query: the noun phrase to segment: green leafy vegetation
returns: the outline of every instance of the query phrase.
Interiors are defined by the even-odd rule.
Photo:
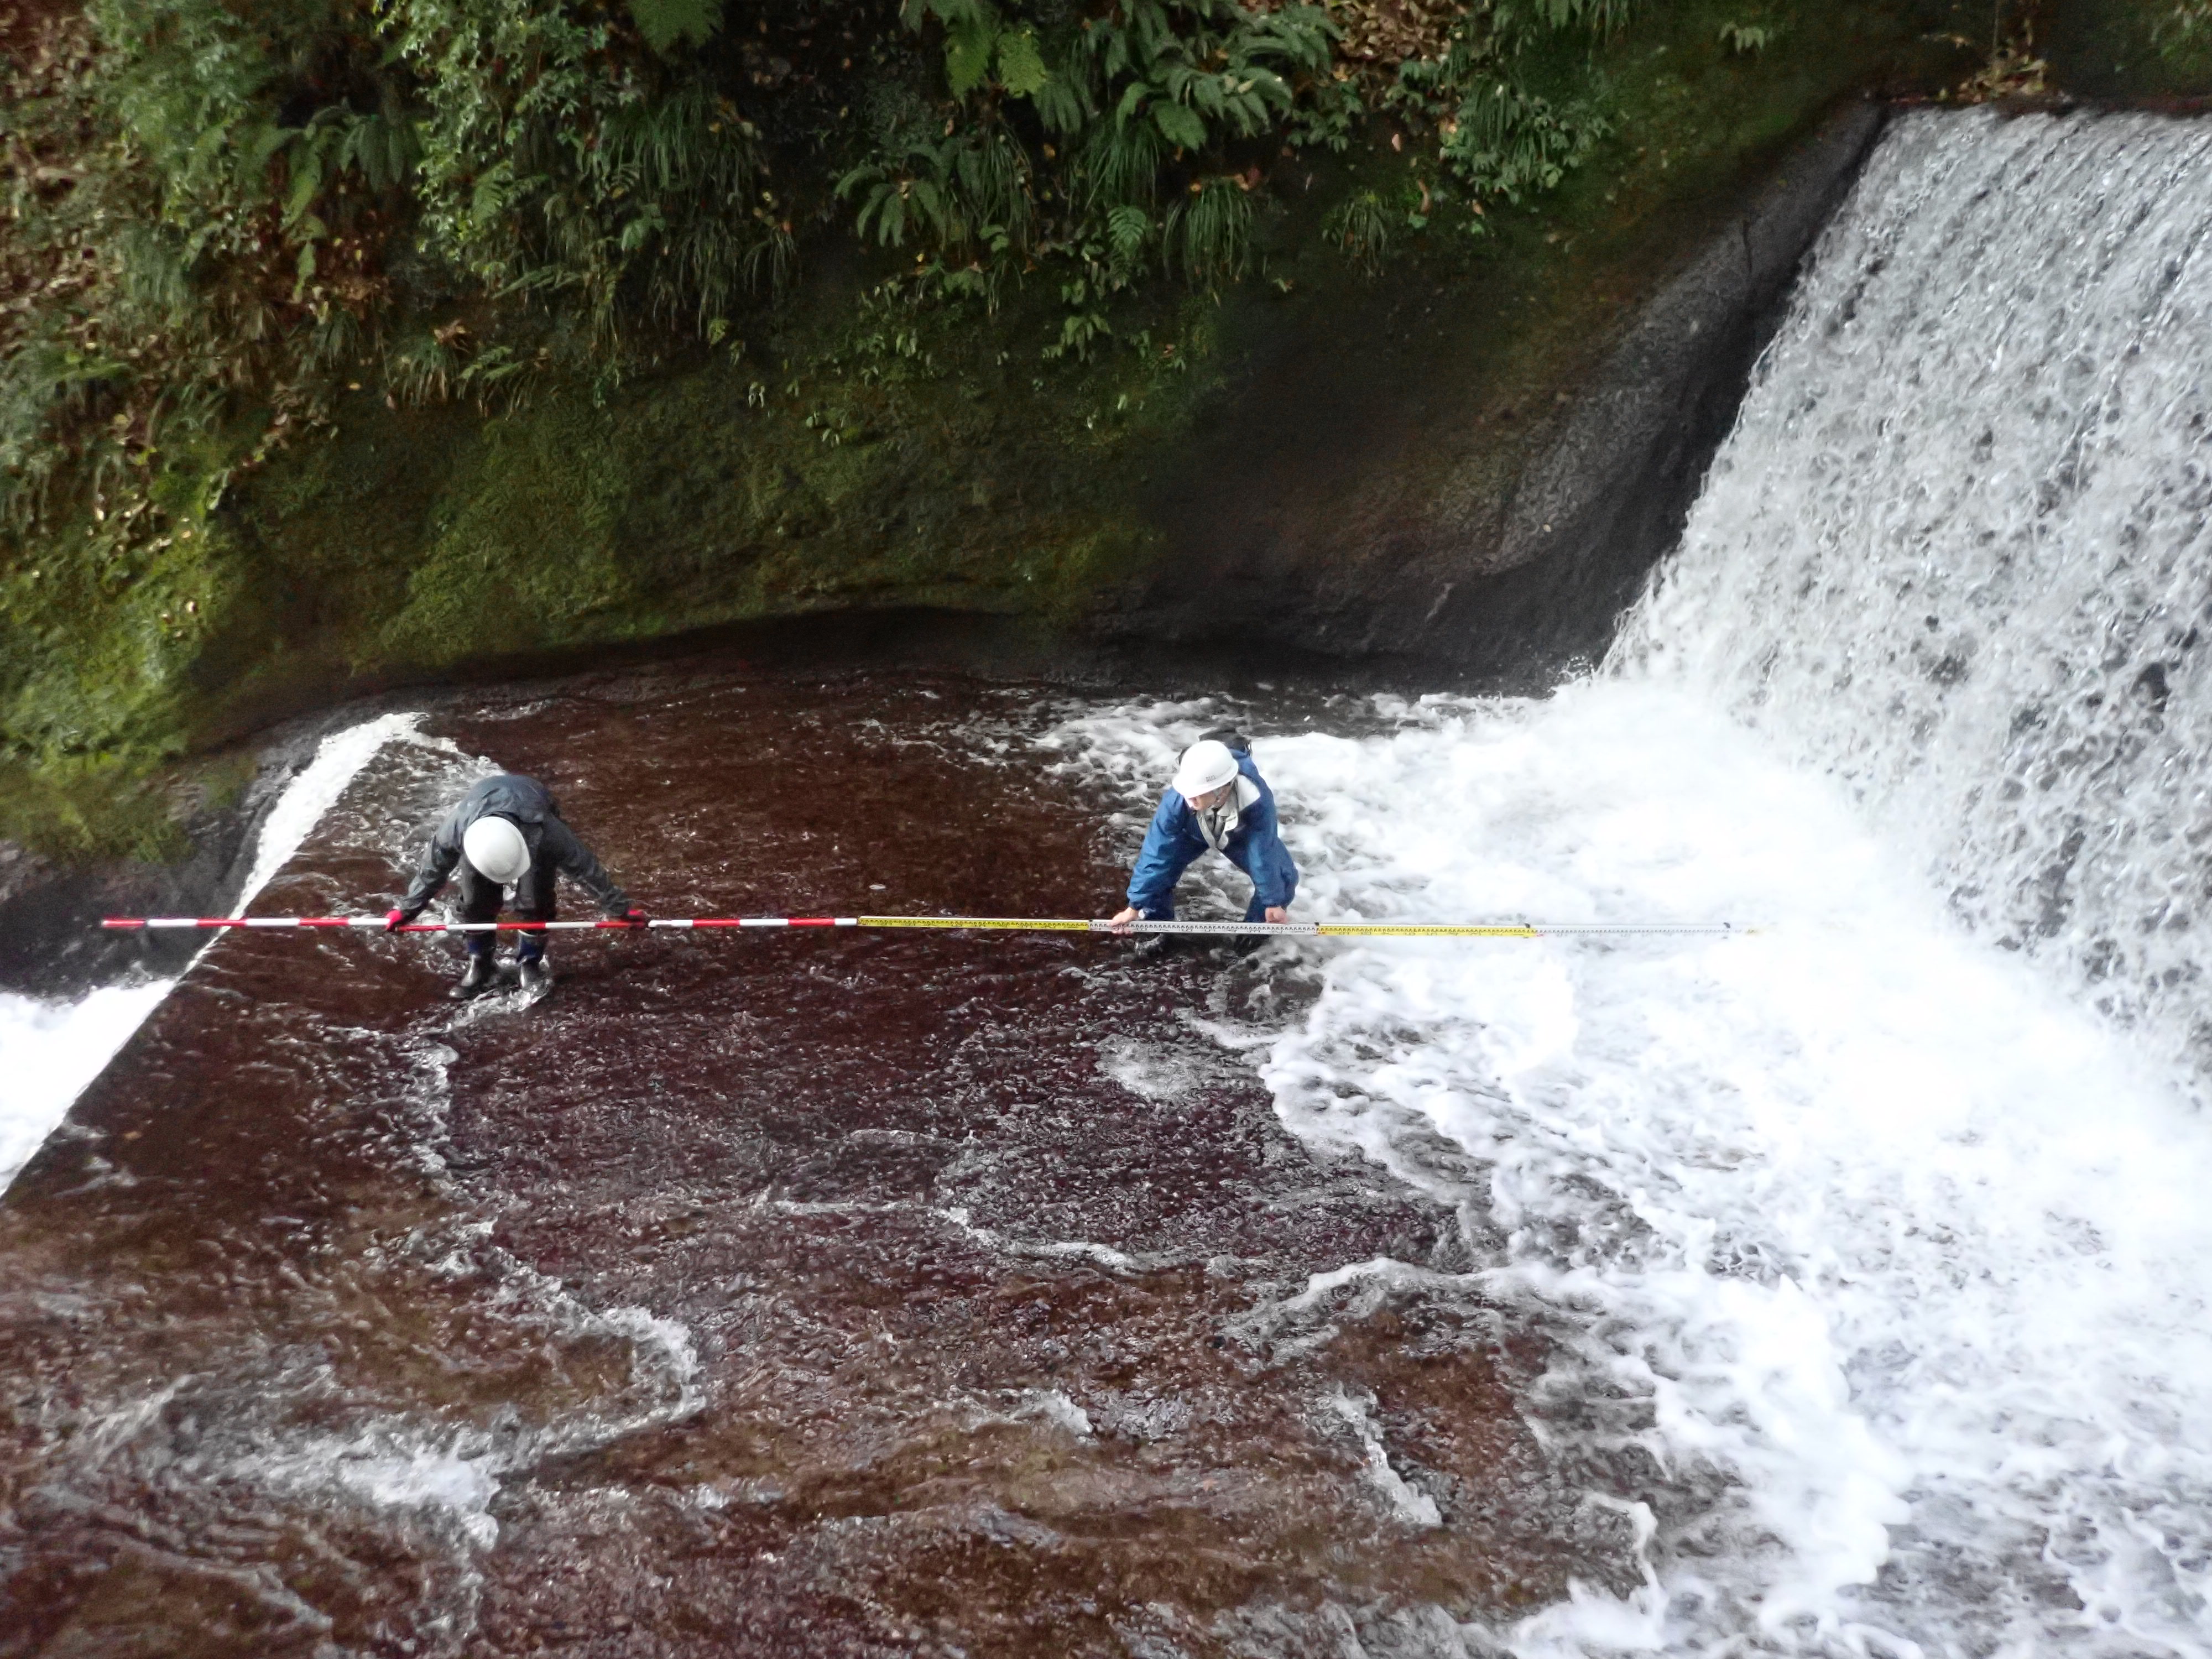
[[[2008,0],[1998,30],[2023,37],[2049,63],[2055,82],[2068,91],[2096,99],[2200,99],[2212,90],[2212,0],[2047,0],[2041,5]]]
[[[660,3],[640,12],[647,52],[635,51],[613,15],[527,0],[383,0],[380,28],[412,76],[422,155],[414,221],[422,248],[448,276],[466,279],[477,299],[518,298],[553,308],[603,359],[621,362],[625,329],[635,323],[703,334],[793,270],[793,239],[764,188],[757,129],[713,85],[653,61],[659,52],[710,32],[714,8]]]
[[[1978,0],[1,0],[0,763],[54,778],[136,775],[323,688],[505,652],[629,640],[760,614],[890,601],[1067,612],[1145,556],[1128,507],[1136,478],[1188,435],[1228,355],[1287,329],[1320,335],[1391,289],[1458,291],[1485,313],[1462,375],[1550,388],[1693,216],[1855,88],[2010,97],[2106,63],[2156,63],[2165,91],[2212,46],[2206,0],[2079,0],[2057,9]]]
[[[2185,64],[2199,58],[2212,47],[2212,0],[2170,0],[2159,9],[2153,24],[2154,35],[2162,53],[2173,61]]]
[[[1484,201],[1500,198],[1513,204],[1555,188],[1567,173],[1583,165],[1613,127],[1600,108],[1605,90],[1601,77],[1586,76],[1578,96],[1556,100],[1533,88],[1529,76],[1531,63],[1558,46],[1559,36],[1582,33],[1598,41],[1619,31],[1630,19],[1630,0],[1539,0],[1532,5],[1508,2],[1472,6],[1453,23],[1437,57],[1410,59],[1400,68],[1391,102],[1434,124],[1446,168],[1467,188],[1474,211],[1467,228],[1480,232]]]
[[[743,346],[745,317],[795,280],[800,224],[843,217],[865,241],[917,254],[917,275],[937,297],[999,302],[1006,280],[1044,270],[1069,307],[1044,349],[1080,356],[1112,329],[1101,306],[1158,277],[1212,292],[1249,271],[1267,172],[1285,144],[1343,149],[1362,106],[1332,48],[1341,32],[1318,5],[1252,9],[1228,1],[909,0],[895,15],[865,6],[770,5],[747,14],[764,42],[731,27],[718,0],[93,0],[88,9],[13,18],[4,275],[16,302],[0,321],[0,520],[27,538],[84,524],[87,556],[118,570],[181,532],[179,502],[210,504],[281,445],[327,425],[332,397],[366,384],[405,405],[459,398],[506,407],[550,370],[613,382],[687,342]],[[1514,65],[1547,32],[1618,28],[1627,0],[1549,0],[1470,9],[1434,64],[1406,66],[1407,107],[1449,102],[1442,151],[1472,194],[1516,201],[1554,185],[1607,130],[1603,118],[1525,88]],[[769,177],[778,149],[793,179],[781,198]]]
[[[1258,156],[1299,117],[1336,94],[1328,73],[1334,28],[1322,7],[1297,4],[1252,11],[1227,0],[1130,0],[1091,11],[1056,3],[1003,9],[983,0],[907,0],[900,21],[941,56],[941,77],[884,88],[874,99],[871,151],[838,181],[838,194],[856,203],[858,229],[889,247],[915,246],[923,277],[945,293],[974,292],[995,308],[1006,272],[1053,269],[1068,310],[1042,356],[1085,358],[1110,328],[1102,306],[1161,273],[1209,292],[1243,276],[1250,264]]]

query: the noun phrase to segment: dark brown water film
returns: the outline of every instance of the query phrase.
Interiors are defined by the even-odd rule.
[[[224,937],[143,1028],[0,1206],[0,1655],[1202,1655],[1456,1652],[1455,1626],[1556,1599],[1570,1575],[1620,1577],[1623,1531],[1550,1464],[1514,1403],[1546,1356],[1474,1298],[1326,1277],[1378,1255],[1448,1268],[1468,1265],[1462,1221],[1358,1160],[1326,1161],[1285,1133],[1249,1063],[1219,1033],[1292,1018],[1301,986],[1274,958],[1206,953],[1140,964],[1124,942],[1044,937],[661,936],[557,941],[550,998],[446,1001],[459,951],[446,941],[289,933]],[[896,910],[1085,915],[1114,908],[1127,856],[1080,784],[1039,767],[1028,741],[1053,719],[1042,691],[945,678],[793,678],[736,669],[573,682],[538,700],[463,706],[377,753],[254,906],[263,915],[380,908],[445,805],[492,764],[544,777],[617,877],[661,915]]]

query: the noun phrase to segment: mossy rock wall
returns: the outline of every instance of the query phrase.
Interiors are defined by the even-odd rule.
[[[211,520],[193,569],[213,599],[169,697],[137,705],[142,721],[195,747],[349,688],[425,678],[507,659],[647,640],[767,617],[884,606],[1047,614],[1146,558],[1152,539],[1118,507],[1110,468],[1088,477],[1051,434],[995,414],[992,398],[951,375],[840,392],[834,419],[808,425],[801,394],[767,396],[758,368],[720,359],[605,392],[552,381],[515,410],[392,411],[363,394],[342,404],[335,432],[303,440],[233,490]],[[131,743],[131,702],[149,678],[134,666],[113,677],[113,699],[70,711]],[[76,733],[36,702],[18,704],[19,724],[64,743]]]
[[[1159,287],[1122,304],[1091,356],[1044,360],[1062,312],[1048,284],[1012,285],[1000,312],[877,305],[882,271],[836,227],[821,231],[794,299],[749,326],[751,340],[606,386],[540,374],[512,407],[393,409],[367,391],[339,398],[334,430],[300,434],[251,462],[248,439],[164,459],[159,493],[179,528],[158,545],[108,557],[98,522],[63,523],[0,559],[0,730],[8,754],[0,834],[100,848],[98,790],[353,691],[652,642],[759,619],[918,608],[1030,619],[1067,637],[1224,641],[1404,661],[1426,675],[1522,684],[1601,643],[1613,611],[1667,539],[1733,406],[1759,325],[1872,129],[1868,93],[1928,94],[1970,63],[1925,31],[1923,4],[1792,8],[1792,30],[1758,53],[1723,48],[1717,32],[1744,9],[1694,1],[1649,11],[1600,54],[1620,119],[1602,153],[1549,198],[1496,216],[1484,238],[1411,229],[1420,171],[1379,117],[1340,159],[1285,152],[1266,179],[1255,271],[1219,297]],[[2116,0],[2045,9],[2070,64],[2137,62],[2116,89],[2171,94],[2189,78],[2165,59],[2146,83],[2149,14]],[[1370,277],[1321,234],[1329,207],[1368,189],[1392,199],[1407,227]],[[136,846],[161,839],[143,800],[113,815]]]

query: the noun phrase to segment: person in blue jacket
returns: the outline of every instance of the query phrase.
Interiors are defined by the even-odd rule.
[[[1206,736],[1186,750],[1152,819],[1127,890],[1127,907],[1110,920],[1116,930],[1126,931],[1131,921],[1173,919],[1175,888],[1188,866],[1211,848],[1250,877],[1255,889],[1244,921],[1284,922],[1297,888],[1299,872],[1279,835],[1275,799],[1255,767],[1245,739],[1231,731]]]

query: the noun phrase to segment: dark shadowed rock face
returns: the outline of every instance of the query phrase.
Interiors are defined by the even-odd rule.
[[[1294,954],[1138,964],[1112,940],[844,933],[624,938],[556,943],[561,985],[535,1009],[442,1000],[454,952],[443,941],[268,933],[225,937],[163,1005],[0,1203],[0,1654],[1261,1655],[1431,1652],[1437,1632],[1559,1597],[1569,1576],[1629,1589],[1627,1522],[1578,1498],[1587,1473],[1557,1467],[1516,1406],[1548,1354],[1462,1278],[1486,1243],[1370,1165],[1320,1159],[1281,1128],[1250,1066],[1200,1027],[1273,1029],[1310,993]],[[896,911],[1095,914],[1124,874],[1086,785],[1041,771],[1027,740],[1055,718],[1048,692],[933,677],[842,678],[674,671],[458,702],[371,762],[256,908],[316,914],[380,907],[441,810],[488,758],[544,777],[615,874],[660,913],[820,914],[867,897]]]
[[[103,916],[228,915],[251,872],[260,830],[286,784],[312,758],[322,734],[361,716],[357,709],[336,709],[293,720],[264,735],[257,746],[254,776],[235,800],[219,804],[189,799],[176,804],[190,851],[173,864],[106,860],[72,866],[0,841],[0,990],[65,998],[135,974],[165,975],[179,972],[205,940],[181,934],[104,933],[98,926]]]
[[[1223,405],[1218,440],[1199,447],[1154,495],[1151,511],[1173,550],[1115,627],[1191,641],[1230,635],[1338,655],[1398,657],[1518,689],[1546,684],[1577,659],[1600,655],[1645,572],[1671,548],[1785,301],[1796,268],[1851,183],[1883,120],[1881,106],[1860,102],[1839,112],[1609,339],[1592,343],[1593,367],[1576,390],[1520,407],[1457,371],[1467,339],[1510,328],[1510,320],[1457,317],[1455,294],[1395,298],[1387,314],[1352,319],[1334,342],[1309,341],[1257,368]]]

